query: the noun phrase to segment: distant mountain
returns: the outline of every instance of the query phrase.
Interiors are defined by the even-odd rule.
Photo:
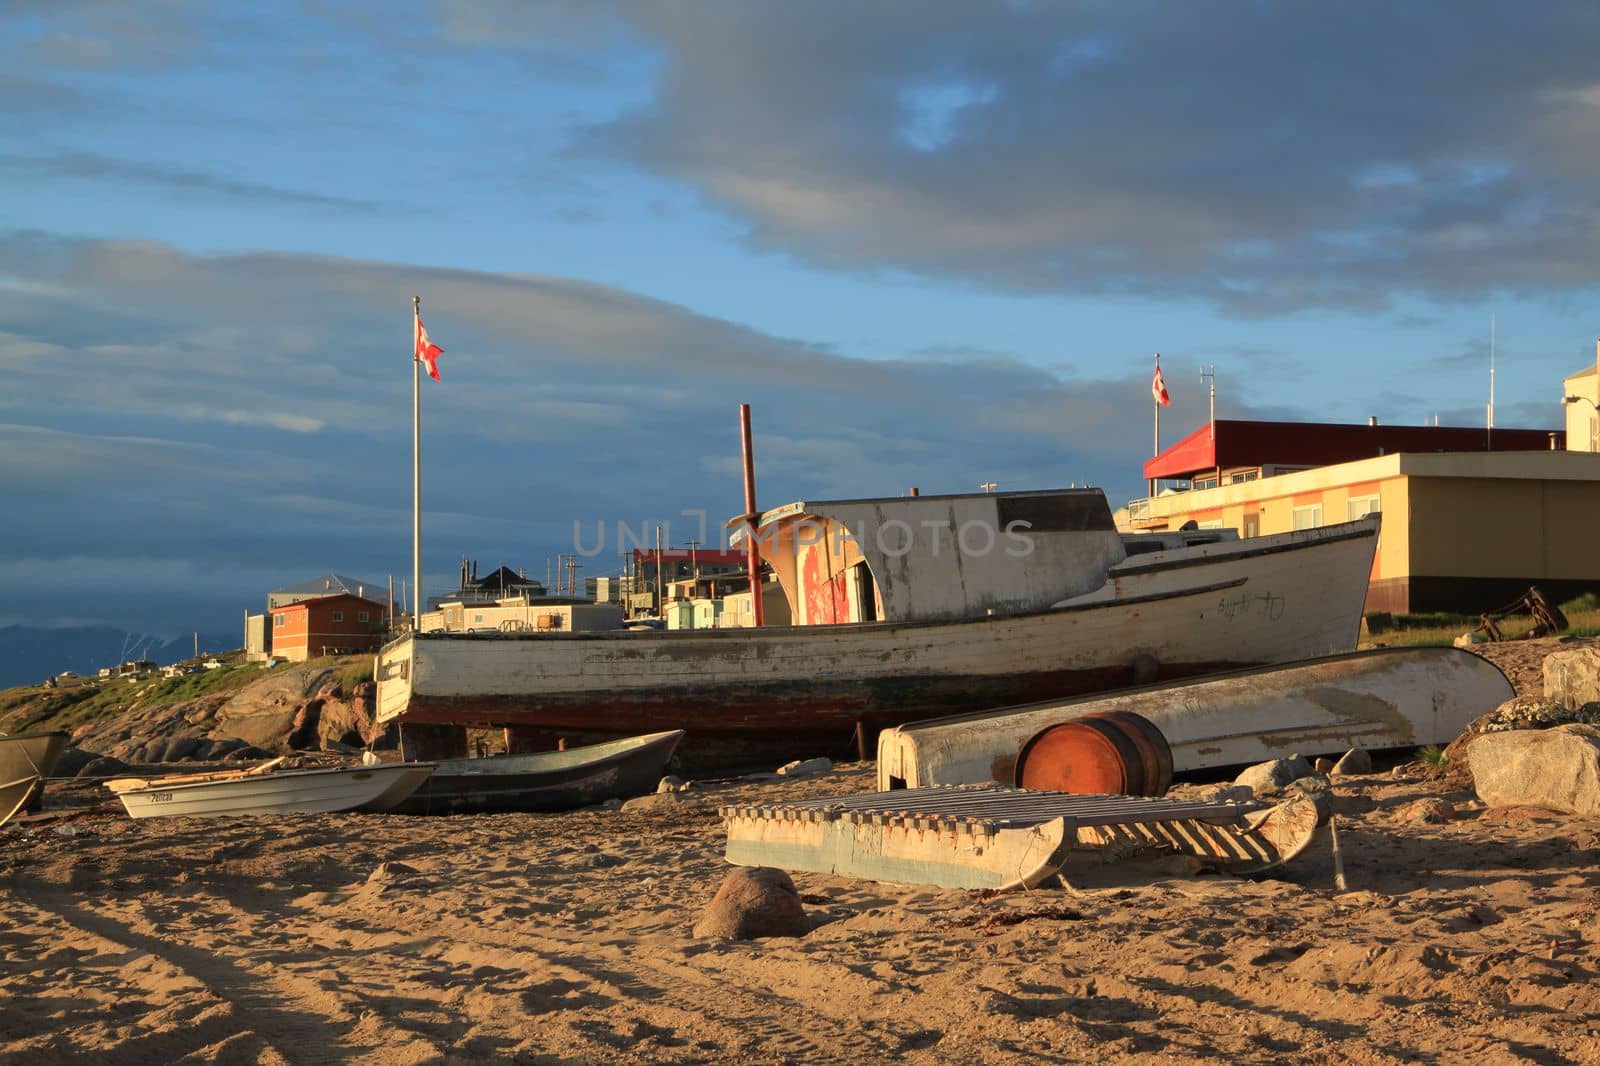
[[[108,626],[94,626],[51,628],[15,625],[0,628],[0,688],[41,683],[45,678],[69,670],[79,674],[93,675],[100,667],[114,665],[128,659],[146,658],[163,665],[189,658],[194,654],[194,637],[188,634],[172,640],[132,633]],[[241,633],[228,634],[200,633],[199,642],[201,653],[217,653],[241,647]]]

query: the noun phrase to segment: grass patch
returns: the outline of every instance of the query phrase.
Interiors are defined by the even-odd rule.
[[[0,694],[0,730],[8,732],[60,729],[69,731],[86,722],[125,712],[135,706],[172,703],[244,687],[262,676],[259,668],[248,666],[203,671],[174,678],[148,677],[131,681],[125,678],[108,678],[69,689],[53,690],[37,686],[6,690]]]
[[[1377,644],[1393,647],[1428,646],[1450,646],[1458,636],[1478,629],[1479,619],[1475,616],[1444,613],[1391,615],[1386,612],[1375,612],[1368,616],[1368,631]],[[1589,637],[1600,635],[1600,598],[1593,607],[1582,605],[1591,597],[1585,595],[1560,606],[1569,621],[1568,635]],[[1532,629],[1532,618],[1524,616],[1504,618],[1497,623],[1506,639],[1515,639]],[[1378,627],[1371,624],[1374,617],[1379,617]]]

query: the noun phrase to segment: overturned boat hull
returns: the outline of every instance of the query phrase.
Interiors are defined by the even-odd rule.
[[[1451,648],[1412,648],[1360,652],[1062,701],[1051,701],[907,724],[881,733],[878,745],[879,790],[993,782],[1014,783],[1018,754],[1031,737],[1061,722],[1114,710],[1135,712],[1158,726],[1170,746],[1175,772],[1247,764],[1297,753],[1308,756],[1342,752],[1356,746],[1372,750],[1449,743],[1474,720],[1515,695],[1511,684],[1494,665],[1467,651]]]
[[[4,824],[18,813],[27,810],[42,794],[44,779],[51,775],[69,737],[64,731],[0,736],[0,826]]]
[[[533,739],[584,741],[680,728],[688,731],[683,757],[692,764],[846,750],[859,725],[869,731],[960,711],[1094,692],[1151,680],[1177,678],[1346,651],[1355,644],[1376,538],[1377,522],[1365,521],[1235,543],[1179,559],[1134,559],[1114,572],[1110,591],[1065,601],[1050,609],[949,621],[888,622],[747,629],[516,635],[448,633],[407,635],[388,645],[377,656],[378,720],[412,726],[507,727]],[[438,758],[455,753],[418,746],[417,757]]]

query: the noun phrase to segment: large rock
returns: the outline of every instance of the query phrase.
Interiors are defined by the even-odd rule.
[[[1316,774],[1313,766],[1299,754],[1290,757],[1256,764],[1243,771],[1235,780],[1234,785],[1249,787],[1256,796],[1269,796],[1279,792],[1292,782]]]
[[[1544,695],[1547,699],[1569,710],[1576,710],[1585,704],[1600,701],[1600,649],[1587,647],[1554,652],[1543,660]]]
[[[1473,739],[1466,751],[1477,794],[1487,807],[1530,806],[1586,815],[1600,813],[1600,728],[1583,724],[1568,724],[1545,730],[1518,730],[1483,734]]]
[[[693,929],[694,937],[720,937],[738,939],[753,939],[778,936],[798,937],[810,932],[811,924],[805,913],[798,891],[787,873],[776,868],[750,867],[731,871]]]
[[[1348,750],[1331,769],[1331,774],[1335,776],[1349,776],[1370,774],[1374,771],[1370,753],[1358,747]]]

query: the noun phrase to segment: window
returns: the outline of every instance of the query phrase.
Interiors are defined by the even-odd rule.
[[[286,626],[287,616],[283,614],[279,614],[274,616],[273,624],[275,628]]]
[[[1380,498],[1377,494],[1359,497],[1351,497],[1347,504],[1347,520],[1354,521],[1373,513],[1381,512]]]
[[[358,620],[363,623],[369,622],[369,613],[364,611],[359,613]]]
[[[1321,503],[1312,505],[1292,508],[1292,530],[1302,530],[1320,527],[1323,523],[1323,509]]]
[[[335,623],[343,622],[344,618],[342,611],[333,611],[331,614],[331,621]]]
[[[479,613],[474,615],[474,623],[479,624],[483,623],[484,619],[483,614]]]
[[[1236,484],[1257,481],[1261,473],[1257,470],[1249,470],[1236,472],[1229,474],[1227,480],[1228,484]]]
[[[1218,483],[1217,478],[1212,477],[1194,479],[1192,483],[1192,489],[1197,490],[1209,489],[1217,487]]]

